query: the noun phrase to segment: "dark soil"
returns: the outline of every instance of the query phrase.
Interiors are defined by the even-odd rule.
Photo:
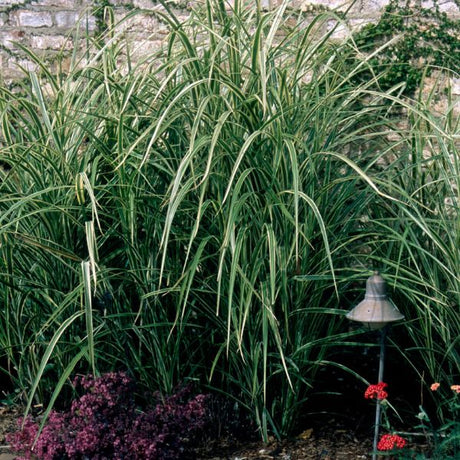
[[[360,440],[355,437],[352,432],[344,430],[326,430],[322,432],[308,429],[297,438],[278,442],[274,440],[266,444],[259,442],[245,443],[216,441],[201,449],[197,453],[197,458],[205,460],[218,460],[271,459],[296,460],[309,459],[336,460],[355,459],[370,459],[371,446],[368,440]]]
[[[17,420],[21,415],[18,409],[12,408],[8,406],[0,406],[0,460],[6,460],[12,458],[8,455],[11,453],[8,448],[5,437],[7,433],[15,431],[17,426]]]

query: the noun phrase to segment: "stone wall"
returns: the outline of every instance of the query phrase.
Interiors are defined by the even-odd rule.
[[[51,66],[53,56],[62,51],[67,52],[70,56],[74,49],[83,46],[85,33],[94,34],[99,26],[97,10],[98,4],[105,3],[113,6],[116,18],[120,19],[133,10],[141,11],[125,24],[130,34],[135,38],[144,43],[140,48],[160,46],[167,32],[166,25],[161,22],[156,15],[151,14],[153,10],[162,8],[160,4],[154,0],[80,0],[0,0],[0,79],[9,84],[22,75],[20,68],[33,69],[35,64],[26,58],[26,53],[21,49],[21,45],[31,49],[38,55],[49,59]],[[322,8],[336,9],[342,11],[349,9],[348,20],[351,27],[358,27],[364,24],[377,21],[388,0],[292,0],[289,6],[307,14],[314,10]],[[190,8],[205,0],[176,0],[169,2],[174,9],[179,18],[186,18]],[[460,18],[458,0],[439,0],[440,9],[453,17]],[[262,7],[269,9],[282,0],[261,0]],[[427,9],[433,5],[433,0],[412,0]],[[82,32],[79,38],[75,38],[75,31],[78,25]]]

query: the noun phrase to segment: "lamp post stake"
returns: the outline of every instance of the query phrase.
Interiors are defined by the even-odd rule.
[[[378,379],[378,383],[383,382],[384,369],[385,353],[385,342],[387,331],[388,326],[386,326],[380,330],[380,349],[379,362]],[[377,446],[378,442],[379,432],[381,413],[381,401],[377,398],[376,410],[375,419],[374,434],[373,447],[373,454],[372,459],[376,460],[377,456]]]
[[[386,285],[384,280],[377,271],[372,276],[367,279],[366,286],[366,292],[364,300],[362,301],[345,315],[348,319],[362,323],[367,328],[371,330],[376,330],[380,329],[380,349],[378,379],[378,383],[383,382],[385,354],[385,342],[388,329],[390,323],[395,321],[402,320],[404,317],[394,305],[387,297],[386,292]],[[377,397],[373,446],[373,452],[372,459],[377,460],[377,450],[381,412],[381,401]]]

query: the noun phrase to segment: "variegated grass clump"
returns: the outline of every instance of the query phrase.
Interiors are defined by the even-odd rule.
[[[281,437],[291,431],[315,384],[319,368],[331,363],[329,351],[356,343],[342,316],[355,296],[353,281],[365,279],[372,268],[381,269],[400,298],[396,300],[408,320],[403,326],[413,346],[403,352],[421,374],[456,376],[459,371],[458,346],[459,331],[458,122],[451,104],[445,114],[434,117],[428,100],[410,101],[399,96],[401,87],[385,92],[379,91],[379,75],[357,86],[355,76],[369,67],[366,59],[359,60],[352,40],[335,43],[325,28],[331,13],[317,15],[310,24],[286,22],[288,1],[269,13],[236,1],[230,10],[223,2],[209,0],[182,25],[168,9],[157,12],[172,30],[163,50],[146,55],[142,62],[121,67],[118,58],[130,48],[114,26],[102,48],[99,40],[86,63],[76,58],[68,75],[54,75],[42,64],[40,73],[28,73],[20,92],[0,88],[0,161],[3,166],[0,182],[0,335],[3,369],[31,404],[46,402],[49,411],[72,373],[127,368],[144,384],[167,393],[180,381],[194,378],[232,397],[251,414],[265,439],[270,431]]]

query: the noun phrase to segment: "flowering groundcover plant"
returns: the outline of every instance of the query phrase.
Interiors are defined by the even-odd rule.
[[[460,458],[460,420],[459,416],[460,410],[460,401],[458,396],[460,393],[460,385],[454,384],[449,386],[453,393],[449,396],[449,391],[444,393],[445,400],[440,403],[445,405],[449,408],[450,418],[440,427],[433,427],[429,416],[422,406],[420,406],[420,411],[417,417],[421,421],[419,428],[427,432],[431,433],[431,441],[433,445],[434,451],[438,458],[447,459],[455,459]],[[440,388],[446,386],[438,381],[431,384],[430,389],[433,393],[438,391]]]
[[[422,428],[424,432],[429,432],[433,435],[431,439],[435,443],[434,447],[433,458],[454,459],[460,458],[459,454],[460,444],[460,422],[458,422],[458,412],[460,405],[457,399],[457,395],[460,394],[460,385],[456,384],[450,386],[454,396],[448,402],[450,410],[452,414],[452,421],[448,422],[441,428],[434,430],[431,426],[426,426],[425,422],[430,422],[428,415],[420,405],[421,412],[416,416],[423,423],[417,428]],[[386,433],[381,436],[377,446],[377,451],[395,451],[407,447],[407,440],[395,433]],[[364,396],[367,399],[375,399],[382,403],[384,410],[389,402],[386,401],[388,394],[385,389],[388,385],[382,381],[377,384],[370,384],[365,391]],[[437,392],[441,386],[440,382],[435,382],[430,385],[431,392]],[[387,429],[391,428],[387,420]]]
[[[382,451],[388,451],[396,449],[401,449],[405,447],[407,442],[405,439],[396,434],[383,434],[377,444],[377,450]],[[388,395],[387,391],[384,389],[388,387],[387,383],[381,382],[369,385],[365,391],[364,396],[367,399],[376,399],[380,401],[384,401],[387,399]]]
[[[29,416],[24,420],[18,422],[23,427],[6,438],[15,452],[22,455],[21,459],[55,460],[60,459],[72,460],[83,459],[101,460],[106,459],[145,460],[177,458],[184,452],[186,446],[203,427],[206,419],[206,396],[201,394],[191,398],[190,388],[185,388],[162,400],[158,394],[154,395],[155,403],[151,409],[142,412],[137,409],[133,396],[133,385],[131,379],[123,372],[105,374],[99,378],[91,375],[76,378],[74,384],[84,389],[84,394],[73,402],[69,412],[63,413],[52,410],[40,434],[39,424]]]

